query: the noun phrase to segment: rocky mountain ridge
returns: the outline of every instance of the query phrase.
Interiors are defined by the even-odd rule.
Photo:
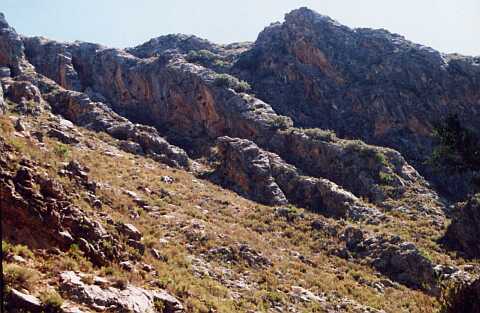
[[[328,262],[358,264],[396,282],[380,284],[377,290],[400,283],[434,303],[444,284],[467,283],[477,277],[477,246],[470,233],[478,228],[478,219],[465,219],[475,200],[464,205],[447,232],[451,210],[449,203],[415,168],[433,148],[433,120],[455,111],[469,127],[478,129],[479,72],[476,58],[446,56],[386,32],[361,29],[353,30],[305,8],[287,14],[285,23],[266,27],[256,42],[219,46],[194,36],[174,35],[159,37],[137,47],[121,50],[84,42],[62,43],[39,37],[21,37],[0,15],[0,112],[4,114],[0,145],[2,151],[0,184],[2,200],[2,241],[26,244],[32,249],[58,248],[57,255],[88,259],[94,267],[117,266],[122,272],[141,273],[151,289],[168,260],[155,247],[147,251],[143,235],[134,225],[114,219],[142,220],[147,226],[182,209],[199,219],[200,210],[189,211],[189,201],[164,189],[152,193],[150,184],[157,184],[158,176],[140,187],[143,197],[130,190],[139,172],[126,184],[108,176],[106,184],[89,180],[101,166],[97,163],[90,173],[74,158],[67,164],[45,164],[33,160],[43,153],[50,153],[53,158],[66,158],[70,149],[93,164],[92,158],[103,146],[111,163],[133,155],[144,168],[178,171],[201,186],[211,181],[244,197],[276,208],[273,215],[293,239],[305,223],[319,214],[328,217],[310,223],[307,254],[298,259],[310,270],[323,265],[312,260],[323,252]],[[203,273],[229,290],[228,295],[233,307],[243,305],[237,301],[260,287],[245,276],[246,290],[235,290],[227,267],[221,274],[212,269],[211,261],[268,271],[277,266],[274,261],[297,256],[276,251],[268,258],[247,245],[224,245],[226,228],[217,228],[225,213],[219,209],[199,222],[176,216],[185,224],[177,234],[177,226],[166,224],[184,244],[193,275]],[[124,287],[141,296],[116,303],[112,299],[121,288],[102,293],[81,273],[61,272],[50,282],[68,280],[89,293],[81,297],[59,289],[72,305],[99,311],[104,304],[132,312],[160,310],[159,305],[167,312],[183,311],[182,301],[206,301],[183,290],[174,290],[180,301],[162,290],[149,292],[134,286]],[[341,296],[328,301],[302,288],[288,293],[279,289],[262,303],[274,312],[304,308],[298,301],[312,302],[325,310],[340,302],[349,310],[370,310]],[[274,226],[254,226],[256,236],[243,239],[254,244]],[[190,196],[190,190],[169,176],[161,176],[161,184],[174,186]],[[447,249],[454,248],[475,264],[465,267],[457,256],[448,256]],[[25,298],[20,291],[13,289],[11,303]],[[29,240],[39,236],[36,231],[46,234],[43,243]],[[185,308],[203,312],[200,305],[188,303]],[[209,247],[211,238],[224,244],[219,247]],[[327,240],[321,248],[316,230]],[[474,190],[467,180],[461,191]],[[274,279],[285,281],[284,275],[277,271]],[[115,184],[123,190],[122,196],[110,185]],[[296,207],[305,208],[308,213],[297,214]],[[423,173],[430,174],[429,168],[419,167]],[[111,168],[110,175],[122,174]],[[217,229],[207,237],[208,228]],[[409,60],[412,55],[422,62]],[[80,229],[74,222],[81,220]]]

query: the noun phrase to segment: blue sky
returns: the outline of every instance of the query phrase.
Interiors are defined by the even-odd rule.
[[[430,46],[443,52],[457,52],[469,55],[480,55],[480,0],[325,0],[305,1],[283,0],[239,0],[235,1],[219,0],[75,0],[1,0],[0,11],[4,12],[10,24],[16,28],[18,32],[27,35],[40,35],[62,41],[80,40],[100,43],[114,47],[124,47],[137,45],[151,38],[170,33],[194,34],[218,43],[226,43],[238,41],[253,41],[264,27],[275,21],[282,21],[285,13],[302,6],[307,6],[338,21],[351,27],[361,27],[384,28],[403,35],[413,41]]]

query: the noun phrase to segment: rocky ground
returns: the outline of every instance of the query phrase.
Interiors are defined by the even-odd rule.
[[[477,289],[480,270],[478,241],[475,236],[480,228],[478,195],[467,196],[455,205],[410,164],[410,155],[405,151],[367,144],[359,139],[379,144],[368,136],[341,136],[319,128],[295,128],[291,118],[276,113],[291,115],[296,126],[312,126],[280,108],[284,103],[261,92],[270,81],[274,89],[277,77],[257,82],[242,64],[252,55],[264,55],[271,47],[263,42],[281,40],[289,28],[317,39],[316,27],[328,27],[330,32],[354,32],[303,8],[288,15],[285,25],[268,27],[254,44],[246,43],[221,46],[193,36],[163,36],[131,49],[120,50],[89,43],[60,43],[40,37],[22,37],[0,16],[0,185],[1,202],[4,305],[8,311],[67,312],[433,312],[440,308],[447,290],[470,284]],[[317,42],[305,37],[292,48],[301,64],[319,67],[327,78],[342,81],[325,59],[330,57],[308,46]],[[382,36],[402,47],[409,43],[381,32]],[[311,31],[296,27],[298,23],[313,23]],[[360,38],[376,37],[364,29]],[[231,75],[251,81],[256,97],[248,83]],[[456,59],[462,64],[476,59]],[[402,114],[417,116],[406,109]],[[411,135],[403,139],[414,143]]]

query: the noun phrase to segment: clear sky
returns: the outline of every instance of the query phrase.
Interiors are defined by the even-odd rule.
[[[408,39],[434,48],[443,52],[457,52],[469,55],[480,55],[480,0],[319,0],[305,1],[283,0],[144,0],[0,0],[0,11],[4,12],[10,24],[16,28],[18,32],[27,35],[40,35],[62,41],[80,40],[100,43],[114,47],[125,47],[137,45],[151,38],[171,33],[194,34],[218,43],[227,43],[239,41],[254,41],[261,30],[272,22],[282,21],[285,13],[302,6],[306,6],[352,27],[384,28],[403,35]]]

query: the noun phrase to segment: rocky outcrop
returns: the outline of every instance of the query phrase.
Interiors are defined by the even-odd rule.
[[[3,296],[5,301],[2,305],[2,309],[5,304],[5,309],[9,312],[26,312],[39,313],[44,311],[44,308],[40,301],[37,297],[30,295],[26,294],[14,289],[12,289]]]
[[[165,139],[160,136],[155,128],[132,123],[114,112],[107,106],[100,102],[93,102],[86,94],[69,90],[59,89],[45,95],[46,98],[52,106],[53,111],[63,116],[78,125],[97,131],[104,131],[108,133],[113,137],[122,140],[129,140],[137,143],[141,148],[141,153],[145,152],[147,154],[158,160],[176,167],[189,168],[190,161],[186,153],[181,149],[168,143]]]
[[[24,71],[33,70],[33,67],[25,60],[24,53],[24,47],[21,38],[12,27],[10,27],[5,18],[4,14],[0,12],[0,66],[9,68],[12,75],[18,75]]]
[[[470,278],[468,274],[454,267],[437,265],[424,255],[420,251],[413,242],[404,242],[399,236],[379,235],[373,235],[359,229],[348,226],[342,235],[342,238],[345,242],[347,254],[341,253],[339,254],[345,258],[350,256],[360,261],[371,265],[384,275],[411,288],[420,289],[439,296],[442,280],[464,281],[468,281]]]
[[[443,241],[451,248],[461,251],[467,258],[480,258],[480,242],[478,235],[480,232],[480,194],[476,194],[467,201],[463,203],[460,203],[454,208],[453,213],[452,222],[448,228]]]
[[[175,313],[184,312],[182,304],[174,297],[162,290],[148,290],[128,284],[121,289],[112,286],[108,286],[110,282],[104,279],[96,278],[103,285],[102,287],[96,284],[87,284],[82,281],[82,274],[77,274],[71,271],[60,273],[60,289],[72,299],[86,305],[95,310],[112,310],[117,312],[148,313],[162,312],[167,313]]]
[[[104,264],[109,260],[118,259],[121,250],[113,236],[107,232],[101,224],[85,212],[73,205],[60,183],[42,174],[38,165],[27,159],[22,159],[18,168],[11,167],[9,159],[13,152],[12,148],[4,143],[0,137],[0,192],[2,216],[2,238],[11,242],[23,243],[34,248],[44,248],[57,247],[67,250],[71,244],[83,242],[87,243],[81,246],[88,257],[96,264]],[[104,249],[104,244],[114,248],[112,249]]]
[[[220,164],[210,178],[217,181],[253,198],[258,201],[273,205],[284,204],[288,201],[295,205],[309,208],[317,212],[338,217],[349,217],[355,219],[368,219],[375,220],[383,215],[374,208],[371,208],[362,203],[362,201],[349,192],[344,190],[334,183],[325,179],[303,176],[298,169],[282,160],[279,156],[261,149],[252,142],[244,139],[221,137],[217,141],[217,160]]]
[[[262,267],[271,266],[273,263],[259,252],[254,250],[246,244],[240,244],[235,246],[227,246],[215,247],[207,251],[207,258],[214,259],[218,259],[228,263],[237,263],[242,262],[246,263],[250,267]]]
[[[259,36],[252,49],[244,53],[234,67],[233,73],[251,84],[256,95],[270,103],[278,113],[292,117],[296,125],[304,127],[316,127],[333,130],[341,137],[362,139],[369,143],[395,148],[401,152],[416,166],[421,166],[423,161],[430,156],[433,142],[432,135],[432,126],[452,113],[457,113],[465,125],[474,129],[480,129],[480,58],[441,54],[433,49],[412,43],[401,36],[384,30],[360,29],[351,29],[327,17],[305,8],[301,8],[286,15],[284,24],[276,23],[266,28]]]

